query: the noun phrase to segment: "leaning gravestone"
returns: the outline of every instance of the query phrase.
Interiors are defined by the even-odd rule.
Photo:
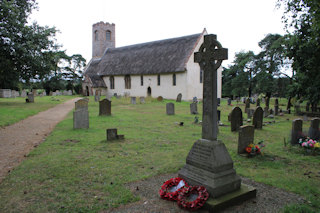
[[[315,118],[311,119],[311,122],[310,127],[308,132],[308,136],[312,139],[315,140],[319,140],[320,138],[320,134],[319,127],[320,119],[318,118]]]
[[[197,107],[197,103],[193,102],[195,103],[191,103],[190,106],[190,113],[193,114],[198,114]]]
[[[131,97],[131,104],[136,104],[136,97]]]
[[[175,114],[174,109],[174,104],[172,103],[167,103],[166,106],[166,114],[169,115],[174,115]]]
[[[231,131],[235,131],[239,130],[240,126],[244,125],[243,124],[242,110],[238,107],[234,107],[232,111],[230,116],[231,126]]]
[[[293,120],[292,124],[291,139],[291,144],[294,145],[299,144],[299,139],[302,138],[302,130],[303,120],[299,118],[300,119],[297,119]]]
[[[182,94],[180,92],[177,97],[176,102],[181,102],[182,96]]]
[[[199,50],[194,55],[195,62],[199,63],[201,69],[204,70],[203,95],[203,107],[202,130],[202,138],[195,142],[186,159],[186,164],[179,172],[179,176],[186,180],[190,185],[201,185],[205,187],[209,193],[211,197],[216,198],[232,192],[239,191],[241,184],[241,180],[233,168],[233,162],[223,142],[217,140],[218,127],[217,114],[217,69],[221,66],[222,60],[227,59],[227,49],[222,48],[221,44],[216,39],[216,35],[204,35],[204,41]],[[230,199],[223,204],[230,205]],[[216,204],[211,204],[210,208],[215,208]],[[244,196],[238,196],[239,199]]]
[[[145,97],[140,97],[140,104],[145,104]]]
[[[28,103],[34,103],[34,93],[28,93],[26,101]]]
[[[261,107],[257,107],[254,112],[253,115],[253,123],[252,121],[254,128],[258,129],[262,129],[263,123],[263,109]]]
[[[238,145],[238,154],[241,154],[246,153],[245,149],[248,145],[253,143],[254,141],[254,126],[248,125],[244,125],[246,126],[241,126],[239,130]]]
[[[111,114],[111,101],[107,99],[102,99],[104,100],[99,101],[99,116],[105,116],[103,115],[110,116]]]

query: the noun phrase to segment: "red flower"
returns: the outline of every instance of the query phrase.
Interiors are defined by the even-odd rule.
[[[206,187],[200,186],[193,186],[195,187],[184,188],[179,192],[178,201],[178,205],[182,208],[193,211],[194,210],[196,210],[202,207],[205,203],[209,197],[209,194],[205,188]]]
[[[179,177],[175,177],[177,178],[172,178],[170,179],[165,182],[164,183],[159,191],[159,194],[162,199],[176,201],[179,193],[184,187],[189,187],[185,180]],[[182,185],[180,182],[182,181]],[[179,185],[180,184],[180,187]]]
[[[246,152],[251,153],[252,149],[251,147],[246,147],[245,151],[246,149]]]

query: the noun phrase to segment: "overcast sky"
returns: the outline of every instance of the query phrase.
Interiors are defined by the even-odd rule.
[[[233,60],[236,52],[252,50],[257,54],[260,50],[258,43],[263,38],[269,33],[275,33],[284,34],[283,25],[281,21],[282,11],[275,9],[276,0],[163,0],[159,1],[151,0],[37,0],[39,9],[32,14],[31,20],[35,20],[42,26],[46,25],[51,27],[55,26],[60,32],[56,37],[59,44],[63,45],[63,49],[67,50],[67,55],[80,54],[89,62],[92,55],[92,24],[102,21],[116,24],[116,47],[165,39],[200,33],[206,28],[209,34],[216,34],[222,46],[229,49],[229,60],[225,61],[222,65],[227,67]]]

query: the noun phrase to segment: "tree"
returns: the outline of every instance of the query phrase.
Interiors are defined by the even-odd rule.
[[[55,42],[54,37],[56,32],[56,28],[42,27],[35,23],[28,25],[27,20],[28,17],[37,6],[34,0],[27,0],[23,1],[17,0],[2,0],[0,3],[0,34],[1,38],[0,43],[0,87],[3,88],[16,89],[19,82],[29,83],[33,79],[41,79],[49,72],[51,67],[55,65],[52,64],[52,57],[56,52],[59,47]]]

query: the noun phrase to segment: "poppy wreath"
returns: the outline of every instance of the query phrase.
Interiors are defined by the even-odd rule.
[[[179,193],[183,188],[188,187],[189,187],[185,180],[179,177],[175,177],[177,178],[172,178],[168,180],[165,182],[164,183],[159,191],[160,197],[163,199],[172,201],[176,201],[178,197]],[[178,187],[178,186],[181,181],[183,181],[184,185],[179,188],[177,188],[173,191],[172,192],[173,187]]]
[[[183,188],[180,190],[177,200],[178,198],[177,204],[182,208],[193,211],[198,209],[202,207],[205,203],[209,197],[209,193],[207,191],[205,187],[201,186],[194,186],[192,187],[187,188]]]

